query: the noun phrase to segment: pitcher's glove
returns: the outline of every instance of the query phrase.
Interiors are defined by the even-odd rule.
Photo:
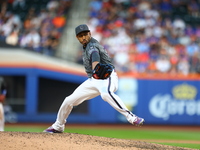
[[[93,75],[92,73],[93,78],[98,79],[105,79],[109,78],[111,73],[112,73],[113,69],[113,67],[112,66],[108,64],[104,64],[98,63],[95,67],[93,71]]]

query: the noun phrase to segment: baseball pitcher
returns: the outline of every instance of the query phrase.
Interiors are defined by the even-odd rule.
[[[118,88],[118,77],[114,66],[111,62],[110,58],[103,46],[95,39],[91,36],[91,32],[86,24],[81,24],[75,28],[75,33],[78,40],[83,46],[83,61],[86,72],[88,76],[87,80],[77,87],[73,93],[65,98],[58,112],[56,120],[54,124],[42,132],[55,133],[61,133],[64,131],[66,120],[71,112],[74,106],[80,105],[83,101],[88,100],[100,95],[103,100],[107,102],[115,109],[120,113],[125,116],[128,121],[132,124],[137,126],[141,126],[145,120],[137,116],[129,111],[119,96],[114,93]]]

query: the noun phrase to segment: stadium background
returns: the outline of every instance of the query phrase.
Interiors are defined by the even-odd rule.
[[[142,6],[142,2],[125,0],[123,1],[85,1],[71,0],[49,1],[50,0],[16,1],[9,0],[1,2],[1,35],[0,58],[0,75],[4,77],[6,81],[8,89],[8,93],[5,106],[11,106],[6,115],[9,116],[14,111],[14,120],[6,120],[12,122],[41,122],[46,123],[54,121],[58,110],[64,98],[68,95],[81,83],[87,78],[85,74],[79,58],[81,48],[74,35],[74,27],[81,23],[85,23],[89,24],[95,37],[107,46],[108,50],[112,57],[120,77],[118,94],[121,96],[128,108],[138,115],[146,119],[146,124],[159,124],[200,125],[200,116],[199,73],[198,67],[200,50],[199,45],[198,23],[199,19],[199,1],[192,1],[191,9],[186,1],[173,1],[157,0],[148,10],[154,10],[158,9],[159,14],[164,21],[168,22],[163,18],[170,18],[173,23],[177,18],[182,20],[185,25],[176,28],[170,27],[177,33],[175,40],[170,33],[167,41],[172,43],[167,45],[166,39],[158,36],[154,39],[147,39],[143,43],[144,35],[144,28],[142,21],[143,17],[142,10],[147,9],[151,1],[144,1]],[[87,101],[74,109],[68,120],[69,123],[126,123],[123,117],[118,114],[112,107],[98,97],[92,100]],[[134,14],[132,21],[139,19],[138,23],[129,31],[138,36],[132,37],[131,44],[125,46],[126,40],[122,47],[117,42],[121,41],[115,37],[118,31],[121,40],[130,38],[124,35],[122,28],[128,26],[123,18],[123,12],[127,11]],[[156,61],[163,56],[167,57],[170,63],[170,69],[165,71],[148,67],[155,56],[150,50],[155,50],[155,45],[149,44],[156,39],[160,39],[156,42],[163,44],[165,48],[159,48],[155,60]],[[102,16],[98,18],[97,15],[103,6],[107,9],[119,7],[122,13],[118,19],[116,16],[111,19],[104,20]],[[187,60],[189,68],[185,65],[185,70],[178,70],[178,62]],[[30,36],[34,32],[38,32],[35,38],[36,43],[29,41],[26,35]],[[17,34],[17,42],[9,41],[8,36]],[[179,53],[174,53],[166,52],[168,48],[177,50]],[[45,10],[49,15],[43,18],[40,18]],[[7,33],[5,29],[10,27],[9,24],[14,29]],[[94,17],[101,20],[96,25]],[[46,36],[47,32],[54,31],[51,35]],[[133,49],[133,53],[127,52],[127,49]],[[138,56],[132,60],[131,54]],[[125,54],[129,54],[131,58],[129,60]],[[39,17],[43,22],[37,23]],[[111,44],[113,39],[116,45]],[[112,28],[115,32],[114,33],[110,32]],[[147,49],[145,44],[150,45]],[[154,31],[159,31],[158,27]],[[40,43],[36,42],[40,38]],[[105,42],[110,40],[110,44]],[[160,67],[165,68],[164,64]],[[154,25],[157,27],[157,21]],[[106,26],[109,30],[105,30]]]

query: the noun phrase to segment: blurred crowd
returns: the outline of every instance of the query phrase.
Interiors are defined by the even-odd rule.
[[[188,75],[190,73],[200,73],[200,2],[197,0],[125,0],[91,0],[89,6],[89,15],[88,24],[92,32],[92,36],[101,42],[105,47],[112,58],[118,72],[127,73],[163,73]],[[0,40],[10,45],[17,46],[32,51],[51,56],[55,56],[61,35],[64,27],[67,22],[67,16],[72,0],[0,0]],[[81,57],[77,57],[77,63],[82,63]],[[81,50],[77,55],[81,56]]]
[[[89,8],[90,8],[89,19],[89,26],[91,30],[92,36],[98,40],[103,44],[110,54],[118,72],[129,73],[127,72],[138,73],[159,73],[180,74],[187,75],[190,73],[200,73],[200,24],[188,20],[192,17],[199,21],[200,17],[200,3],[196,0],[189,1],[185,0],[110,0],[91,0]]]
[[[22,48],[40,53],[51,56],[55,55],[64,26],[67,20],[67,16],[66,16],[71,5],[71,0],[1,0],[0,14],[0,41],[5,41],[8,45],[18,46]]]

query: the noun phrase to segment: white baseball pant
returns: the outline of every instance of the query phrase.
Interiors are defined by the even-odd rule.
[[[70,95],[65,98],[58,112],[56,122],[51,126],[55,129],[59,131],[64,131],[66,120],[71,112],[73,108],[73,106],[76,106],[80,104],[85,100],[89,100],[99,95],[100,95],[103,100],[107,102],[115,109],[120,113],[125,116],[130,123],[133,124],[133,122],[136,118],[135,115],[130,112],[125,105],[121,99],[114,93],[118,88],[118,78],[117,73],[113,71],[108,79],[102,80],[95,79],[93,78],[89,78],[75,89],[75,91]]]

